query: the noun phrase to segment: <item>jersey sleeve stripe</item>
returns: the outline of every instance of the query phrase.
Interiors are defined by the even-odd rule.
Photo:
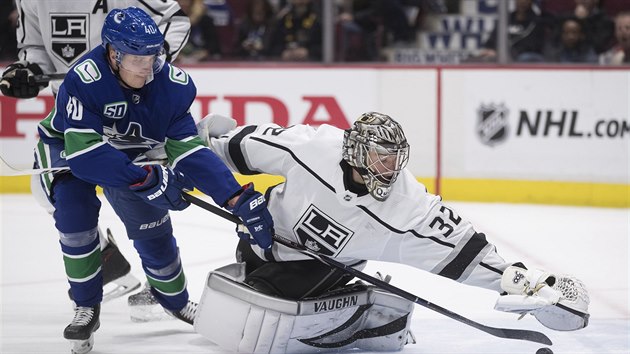
[[[416,237],[424,239],[428,239],[441,245],[451,248],[455,248],[455,245],[441,240],[433,236],[427,236],[423,235],[412,229],[407,231],[399,230],[386,223],[373,213],[366,207],[361,205],[357,205],[357,206],[375,220],[392,232],[400,234],[411,233]]]
[[[471,264],[478,264],[473,262],[480,254],[488,244],[484,234],[475,232],[458,253],[438,274],[439,275],[455,280],[460,279],[464,273]]]
[[[293,159],[295,161],[313,176],[321,183],[329,189],[334,193],[336,193],[335,188],[324,180],[323,178],[318,175],[295,155],[290,149],[284,146],[273,143],[265,140],[258,137],[252,137],[251,139],[273,147],[286,151]]]
[[[254,132],[258,127],[254,125],[252,126],[247,126],[244,128],[230,139],[228,145],[228,150],[229,156],[232,161],[234,165],[241,174],[246,175],[252,175],[259,174],[259,172],[250,169],[246,162],[244,155],[241,149],[241,143],[246,136]]]
[[[177,54],[182,50],[184,46],[187,42],[189,38],[191,31],[192,30],[188,29],[184,38],[179,44],[179,48],[178,46],[177,49],[173,50],[171,50],[169,54],[174,57]]]
[[[21,44],[23,44],[25,40],[26,36],[26,24],[24,10],[21,4],[20,5],[20,12],[19,19],[22,31],[22,37],[20,41]],[[25,57],[24,60],[26,59]]]
[[[143,4],[146,8],[152,12],[153,14],[158,15],[163,17],[164,15],[163,13],[155,9],[148,4],[147,3],[147,2],[143,0],[139,0],[139,2]]]

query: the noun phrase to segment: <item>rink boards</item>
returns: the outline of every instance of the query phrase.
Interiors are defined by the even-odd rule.
[[[409,168],[432,191],[452,200],[496,201],[626,207],[630,206],[630,100],[630,71],[617,68],[581,67],[535,67],[497,68],[475,67],[357,66],[328,67],[301,65],[217,65],[186,68],[198,88],[198,96],[190,110],[197,120],[210,112],[232,115],[241,123],[254,124],[273,122],[283,125],[302,124],[332,124],[346,129],[361,112],[374,110],[389,114],[403,125],[412,148]],[[14,165],[25,167],[30,164],[37,123],[55,104],[48,90],[38,98],[21,101],[0,97],[0,149],[3,157]],[[28,179],[23,177],[0,177],[0,192],[28,192]],[[259,188],[279,181],[277,177],[264,176],[254,178]]]

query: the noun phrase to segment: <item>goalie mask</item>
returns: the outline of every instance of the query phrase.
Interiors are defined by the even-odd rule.
[[[353,127],[344,132],[343,157],[350,165],[354,167],[361,176],[370,194],[379,201],[383,201],[388,198],[392,186],[401,170],[407,165],[409,154],[409,145],[400,125],[387,115],[375,112],[363,113],[354,123]]]
[[[119,68],[138,75],[149,75],[157,73],[161,70],[165,62],[164,37],[151,17],[142,10],[135,7],[131,7],[123,9],[113,9],[108,15],[103,26],[101,34],[103,45],[107,50],[108,44],[116,53],[116,62]]]

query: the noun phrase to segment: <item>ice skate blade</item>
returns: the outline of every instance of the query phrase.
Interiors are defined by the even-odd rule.
[[[93,349],[94,341],[94,336],[93,334],[86,340],[70,340],[73,346],[71,350],[71,354],[85,354],[89,352]]]
[[[172,316],[165,312],[161,305],[157,304],[153,305],[136,305],[130,306],[130,318],[132,322],[140,323],[147,322],[151,322],[169,320],[175,320],[176,318]]]
[[[120,297],[125,295],[139,288],[142,283],[130,273],[124,276],[114,280],[106,285],[104,288],[103,298],[102,302],[104,303]]]

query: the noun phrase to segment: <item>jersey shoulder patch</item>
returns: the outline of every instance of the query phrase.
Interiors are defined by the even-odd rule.
[[[185,71],[175,66],[169,64],[168,66],[169,70],[169,74],[168,74],[170,81],[182,85],[188,85],[189,81],[190,81],[189,76]]]
[[[88,84],[95,82],[101,79],[102,75],[95,62],[91,59],[87,59],[74,66],[73,70],[78,76],[83,83]]]

